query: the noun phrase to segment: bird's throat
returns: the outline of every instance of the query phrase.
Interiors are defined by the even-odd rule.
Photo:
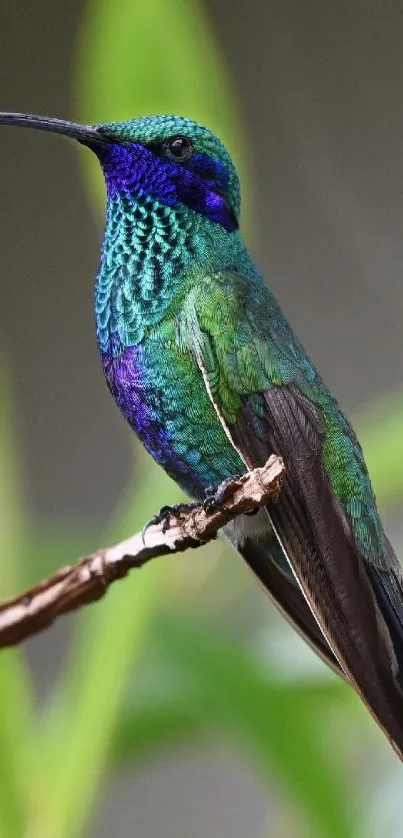
[[[95,294],[95,307],[97,334],[100,351],[117,356],[128,347],[138,345],[142,340],[146,329],[160,321],[179,294],[184,294],[198,270],[218,270],[226,266],[244,246],[238,233],[229,233],[221,226],[182,205],[169,206],[148,195],[131,195],[125,191],[108,198],[106,224]]]
[[[112,352],[115,356],[128,346],[136,345],[141,342],[145,328],[159,321],[175,296],[180,280],[190,259],[194,254],[197,236],[190,212],[181,208],[165,206],[149,196],[133,197],[125,193],[116,195],[108,200],[106,224],[101,255],[101,262],[96,284],[95,307],[98,342],[102,352]]]

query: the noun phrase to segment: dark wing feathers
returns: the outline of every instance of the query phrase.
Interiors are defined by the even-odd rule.
[[[389,565],[385,566],[366,564],[366,570],[375,594],[379,608],[387,625],[396,661],[396,679],[403,690],[403,594],[402,573],[393,550],[385,535],[385,545]]]
[[[263,543],[261,535],[259,539],[250,537],[236,546],[238,550],[270,595],[279,609],[311,646],[335,671],[344,676],[336,657],[330,648],[316,620],[313,615],[290,567],[286,569],[280,566],[278,559],[279,554],[285,555],[277,539],[269,531]],[[272,444],[271,453],[280,452],[280,447],[274,442],[269,441],[270,427],[266,427],[266,434],[257,436],[252,430],[255,424],[255,417],[251,403],[246,399],[235,425],[231,425],[231,435],[237,449],[241,451],[245,461],[251,469],[257,463],[264,463],[268,458],[269,448]],[[303,531],[304,523],[300,504],[296,503],[294,511],[294,525],[296,530]],[[281,492],[287,492],[286,485]]]
[[[325,662],[341,675],[345,677],[338,661],[328,644],[303,594],[289,565],[287,569],[280,566],[278,555],[285,556],[276,537],[269,532],[262,544],[262,536],[255,538],[249,537],[243,542],[239,542],[236,546],[238,550],[265,588],[281,612],[293,625]],[[255,425],[255,417],[252,406],[248,400],[244,400],[243,408],[239,414],[236,424],[231,426],[231,435],[235,445],[247,463],[252,469],[256,463],[263,464],[268,458],[270,428],[266,427],[266,434],[257,435],[252,430]],[[295,524],[302,533],[304,524],[300,505],[296,504],[294,514]],[[280,451],[273,441],[271,453]]]
[[[396,683],[397,655],[403,663],[402,644],[402,591],[396,574],[393,585],[389,572],[367,564],[359,552],[350,532],[346,519],[336,499],[324,466],[322,457],[323,429],[320,413],[294,385],[273,387],[264,394],[268,430],[266,456],[272,452],[282,454],[286,465],[286,478],[278,501],[268,509],[269,517],[311,608],[335,656],[369,708],[401,754],[403,750],[403,697]],[[237,448],[242,445],[237,422],[230,430]],[[242,434],[247,433],[247,418],[248,408],[246,403],[241,424]],[[247,462],[251,468],[258,463],[254,457]]]

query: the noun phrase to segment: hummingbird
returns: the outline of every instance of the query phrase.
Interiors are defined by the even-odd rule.
[[[98,346],[107,384],[120,410],[149,453],[194,501],[204,501],[210,487],[264,464],[273,452],[284,459],[286,473],[279,499],[253,516],[241,516],[224,527],[225,535],[247,563],[279,609],[322,658],[354,688],[403,760],[403,578],[399,564],[383,529],[363,454],[354,430],[320,376],[254,264],[240,233],[240,187],[236,168],[225,146],[210,130],[187,118],[173,115],[148,116],[119,122],[83,125],[49,117],[17,113],[0,113],[0,123],[34,128],[71,137],[96,154],[105,178],[107,198],[106,223],[95,290],[95,315]]]

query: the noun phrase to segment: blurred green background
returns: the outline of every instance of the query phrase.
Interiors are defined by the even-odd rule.
[[[218,0],[204,5],[193,0],[70,0],[42,0],[31,6],[18,0],[0,7],[2,109],[38,112],[90,122],[157,112],[180,112],[206,123],[223,136],[242,172],[245,232],[256,259],[325,378],[356,421],[382,510],[398,552],[403,552],[401,513],[403,500],[402,239],[403,196],[401,162],[403,111],[401,106],[403,21],[399,4],[340,5]],[[256,838],[400,838],[403,806],[401,765],[356,697],[323,666],[276,613],[240,561],[221,543],[157,562],[113,588],[105,600],[0,657],[0,838],[104,838],[111,836]],[[178,491],[136,446],[106,391],[98,364],[92,316],[92,284],[97,266],[104,200],[101,176],[90,155],[59,139],[5,128],[0,134],[0,248],[2,263],[0,298],[2,345],[0,424],[0,591],[4,597],[98,546],[134,532],[160,505],[177,500]]]

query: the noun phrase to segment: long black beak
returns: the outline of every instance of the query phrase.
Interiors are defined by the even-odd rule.
[[[88,125],[84,125],[55,118],[30,114],[6,112],[0,112],[0,124],[13,125],[31,128],[61,134],[74,139],[87,146],[92,147],[100,143],[106,143],[109,141],[101,135],[95,126]]]

